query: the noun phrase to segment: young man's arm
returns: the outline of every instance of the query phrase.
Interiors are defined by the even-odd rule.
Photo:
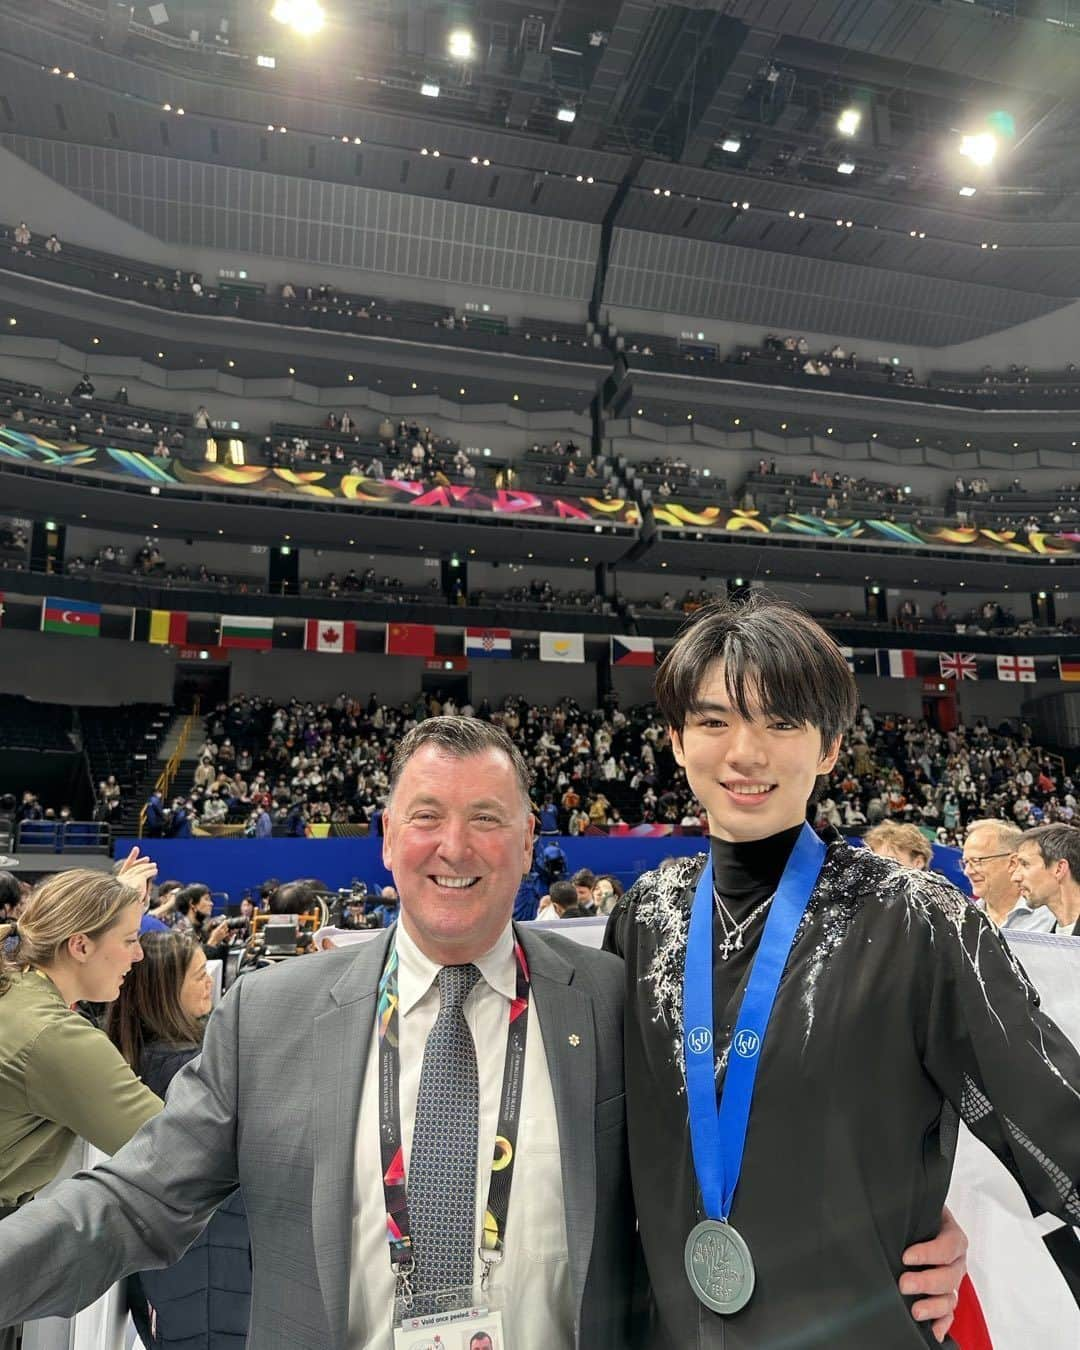
[[[137,1132],[113,1158],[63,1183],[50,1199],[37,1199],[0,1223],[0,1328],[43,1316],[72,1316],[129,1273],[172,1265],[196,1239],[219,1204],[237,1187],[236,1118],[239,1014],[243,980],[231,990],[208,1024],[202,1055],[179,1072],[171,1084],[167,1106]]]
[[[1004,941],[983,914],[970,905],[955,905],[951,889],[943,885],[937,901],[932,896],[925,912],[932,931],[924,1061],[928,1072],[974,1134],[994,1152],[1019,1182],[1035,1214],[1050,1212],[1071,1225],[1080,1225],[1080,1053],[1041,1009],[1038,996]]]

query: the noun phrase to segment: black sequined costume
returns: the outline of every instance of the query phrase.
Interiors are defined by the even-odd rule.
[[[641,877],[612,913],[604,944],[627,962],[626,1055],[629,1139],[635,1196],[652,1295],[650,1325],[641,1329],[644,1350],[909,1350],[937,1345],[928,1326],[915,1323],[897,1287],[905,1247],[936,1235],[950,1178],[952,1156],[942,1112],[948,1102],[1019,1180],[1033,1207],[1080,1226],[1080,1056],[1040,1009],[1037,996],[992,924],[943,878],[902,868],[831,835],[825,863],[792,948],[765,1042],[732,1221],[753,1249],[758,1285],[747,1308],[726,1319],[701,1306],[682,1269],[684,1240],[703,1213],[691,1158],[682,1052],[682,979],[690,909],[702,858],[688,858]],[[716,888],[737,921],[773,892],[798,832],[797,828],[747,845],[712,841]],[[742,949],[714,962],[715,1047],[722,1074],[738,1009],[763,924],[755,920]],[[723,931],[714,913],[714,954]]]

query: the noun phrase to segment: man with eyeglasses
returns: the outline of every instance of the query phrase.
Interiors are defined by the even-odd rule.
[[[1004,820],[996,819],[981,819],[970,823],[963,844],[962,865],[978,904],[1000,929],[1049,932],[1054,926],[1054,915],[1043,903],[1033,906],[1022,894],[1020,887],[1013,879],[1017,848],[1025,837],[1021,829]]]

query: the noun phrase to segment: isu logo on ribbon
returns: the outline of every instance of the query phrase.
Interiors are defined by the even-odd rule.
[[[736,1052],[741,1058],[750,1059],[758,1054],[761,1043],[759,1037],[754,1031],[743,1029],[738,1032],[733,1042],[733,1046]]]
[[[712,1042],[712,1034],[706,1026],[699,1026],[692,1029],[686,1036],[686,1043],[689,1050],[695,1054],[704,1054],[710,1050]]]

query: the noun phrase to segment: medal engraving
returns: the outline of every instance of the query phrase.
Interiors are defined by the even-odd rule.
[[[692,1230],[685,1245],[684,1262],[688,1279],[699,1300],[716,1313],[730,1315],[744,1307],[752,1295],[755,1283],[755,1273],[752,1259],[745,1241],[730,1225],[707,1219]]]

